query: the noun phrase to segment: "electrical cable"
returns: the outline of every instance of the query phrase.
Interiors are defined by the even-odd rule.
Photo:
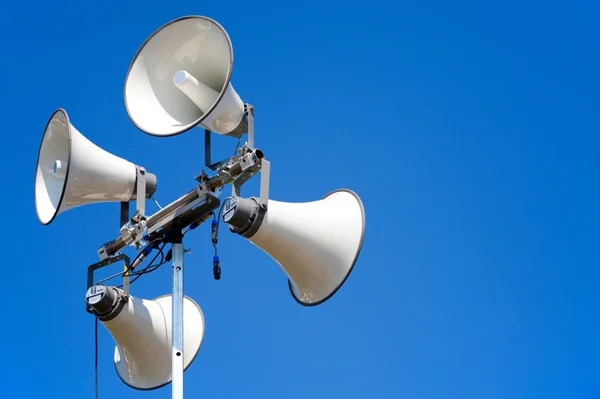
[[[156,204],[159,209],[163,209],[163,208],[154,197],[151,197],[151,200],[153,200],[155,204]]]
[[[100,398],[99,397],[99,393],[98,372],[98,319],[99,318],[95,317],[95,393],[96,399]]]
[[[166,243],[162,243],[164,244],[159,248],[157,248],[158,252],[147,266],[139,271],[133,273],[141,275],[149,273],[155,270],[159,267],[165,263],[165,255],[163,251],[163,250],[166,245]],[[158,257],[158,255],[161,255],[161,259],[158,265],[155,265],[153,269],[149,270],[150,266],[151,267]]]
[[[96,285],[100,284],[113,279],[117,277],[123,277],[129,272],[130,275],[135,275],[136,273],[132,271],[132,265],[144,254],[144,250],[141,250],[136,256],[130,263],[130,264],[126,270],[122,272],[116,273],[112,275],[100,280],[96,282]],[[149,246],[155,247],[155,244],[163,240],[159,238],[154,240],[147,244],[146,248]],[[120,288],[123,286],[121,285],[116,288]]]
[[[165,259],[165,255],[163,250],[167,243],[163,243],[163,245],[159,248],[157,253],[147,266],[139,271],[131,273],[130,275],[136,276],[130,281],[130,285],[138,279],[145,274],[148,274],[156,270],[167,262]],[[161,255],[161,261],[156,265],[152,264],[155,262],[159,255]]]
[[[222,205],[219,210],[217,220],[217,226],[216,231],[218,237],[218,235],[219,229],[222,216],[223,209],[228,202],[233,198],[231,197],[229,197],[224,200]]]
[[[130,263],[128,267],[124,272],[120,273],[121,276],[125,276],[130,270],[131,272],[132,265],[145,253],[142,249]],[[146,247],[151,247],[156,248],[155,244],[159,243],[157,242],[162,242],[162,238],[157,238],[148,243]]]
[[[211,227],[211,240],[214,248],[213,265],[213,275],[215,280],[220,280],[221,276],[220,259],[218,255],[218,251],[217,247],[218,241],[218,236],[223,210],[226,204],[230,201],[232,197],[227,197],[223,202],[216,217],[213,212],[213,219]]]
[[[212,244],[214,248],[213,265],[213,276],[215,280],[220,280],[221,276],[220,261],[218,255],[217,249],[218,235],[218,222],[213,212],[213,220],[211,224],[211,238]],[[220,211],[219,214],[220,216]]]

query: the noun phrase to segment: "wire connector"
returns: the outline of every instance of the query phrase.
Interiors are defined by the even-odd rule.
[[[218,241],[218,221],[217,219],[213,219],[211,225],[211,239],[213,246],[216,246]]]
[[[216,280],[220,280],[221,276],[221,274],[220,263],[219,258],[216,254],[213,258],[213,271],[214,279]]]

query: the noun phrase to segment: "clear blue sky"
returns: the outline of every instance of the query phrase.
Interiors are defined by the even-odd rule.
[[[257,144],[272,162],[271,198],[283,201],[312,201],[335,189],[349,187],[362,196],[367,216],[366,236],[359,262],[344,286],[329,302],[314,308],[299,307],[289,294],[284,274],[270,258],[242,238],[222,230],[220,245],[223,278],[213,281],[208,224],[187,236],[186,292],[203,307],[207,329],[202,351],[185,374],[186,398],[348,398],[467,399],[599,398],[600,343],[599,190],[600,146],[598,114],[600,34],[598,1],[479,1],[257,2],[133,1],[13,2],[0,14],[0,84],[2,99],[4,245],[1,398],[93,398],[93,318],[84,311],[86,267],[97,260],[95,250],[118,232],[118,204],[88,206],[62,214],[48,228],[38,224],[33,201],[33,179],[38,148],[45,123],[54,109],[65,107],[74,125],[94,143],[155,173],[160,181],[156,198],[164,205],[195,186],[193,177],[202,170],[203,136],[200,129],[169,139],[150,137],[137,130],[127,116],[123,101],[124,78],[133,55],[149,34],[169,20],[194,13],[218,20],[232,37],[236,61],[232,82],[243,100],[256,106]],[[170,398],[170,386],[151,392],[134,391],[121,383],[112,366],[113,341],[104,328],[100,332],[100,398]],[[135,295],[151,299],[170,290],[170,267],[165,267],[133,285]],[[217,137],[217,153],[228,154],[236,141]],[[258,186],[254,181],[245,192],[256,194]]]

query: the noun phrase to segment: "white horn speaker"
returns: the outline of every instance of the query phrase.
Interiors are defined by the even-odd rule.
[[[139,390],[150,390],[162,387],[170,383],[172,378],[171,369],[172,295],[159,296],[153,300],[147,300],[124,294],[121,289],[99,285],[89,288],[86,294],[86,300],[96,316],[115,340],[114,362],[117,374],[126,385]],[[203,313],[195,301],[188,297],[184,297],[183,314],[183,344],[184,370],[190,366],[200,350],[204,335],[205,325]]]
[[[231,230],[245,237],[272,257],[287,274],[290,291],[295,299],[302,305],[311,306],[321,304],[334,295],[350,274],[357,260],[363,243],[365,227],[365,212],[362,202],[357,194],[349,190],[342,189],[332,192],[319,201],[303,203],[291,203],[268,200],[266,207],[261,205],[258,199],[233,197],[224,205],[223,220],[231,226]]]
[[[35,180],[35,205],[38,218],[42,224],[49,225],[57,215],[67,210],[83,205],[102,202],[127,202],[136,199],[137,166],[98,147],[81,134],[70,122],[65,109],[57,109],[49,119],[39,148]],[[154,174],[146,173],[146,195],[148,199],[155,193],[157,181]]]
[[[244,104],[230,82],[233,65],[233,50],[229,36],[222,26],[212,19],[201,16],[188,16],[173,20],[156,30],[143,44],[134,56],[126,77],[124,95],[125,105],[128,115],[136,127],[148,134],[156,136],[173,136],[184,132],[198,125],[203,128],[219,134],[238,136],[247,132]]]

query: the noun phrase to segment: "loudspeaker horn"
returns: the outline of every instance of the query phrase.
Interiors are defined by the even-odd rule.
[[[233,51],[230,38],[222,26],[212,19],[201,16],[186,16],[169,22],[158,29],[144,42],[135,55],[130,66],[125,80],[124,99],[128,116],[137,128],[146,133],[155,136],[171,136],[180,134],[198,125],[203,128],[219,134],[239,137],[247,131],[244,104],[230,82],[233,66]]]
[[[150,390],[162,387],[171,382],[172,346],[171,342],[172,326],[172,295],[166,295],[150,300],[141,299],[130,295],[115,287],[98,285],[89,288],[86,294],[86,300],[98,319],[109,332],[115,341],[114,363],[117,374],[126,385],[138,390]],[[196,357],[201,347],[205,330],[205,323],[202,310],[194,300],[185,295],[183,310],[183,344],[184,370],[188,368]]]
[[[35,180],[35,203],[38,219],[44,225],[50,224],[58,214],[82,205],[103,202],[127,202],[136,198],[137,166],[98,147],[81,134],[70,122],[67,112],[63,109],[56,109],[49,119],[39,148]],[[157,179],[153,173],[146,173],[146,197],[150,198],[156,190]]]
[[[232,231],[241,235],[268,254],[278,263],[288,276],[288,283],[291,293],[298,303],[307,306],[314,306],[322,303],[332,297],[348,278],[358,258],[363,243],[365,227],[365,211],[360,197],[351,190],[342,189],[333,192],[318,201],[302,203],[290,203],[269,200],[264,207],[257,198],[246,198],[232,197],[224,205],[223,220],[230,225]]]

